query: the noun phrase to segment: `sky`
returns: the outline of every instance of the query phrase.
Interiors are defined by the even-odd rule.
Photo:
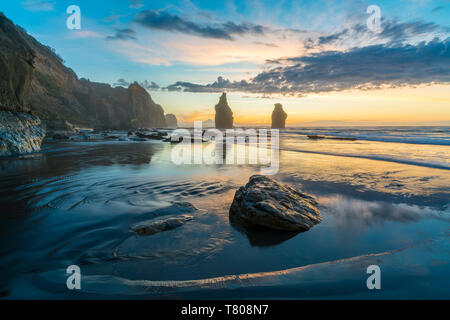
[[[268,125],[274,103],[281,103],[288,114],[287,126],[372,125],[450,125],[450,1],[414,0],[383,1],[379,0],[304,1],[262,0],[195,1],[191,0],[169,1],[145,0],[97,1],[18,0],[1,2],[0,11],[45,45],[50,45],[80,77],[117,86],[127,86],[136,80],[148,90],[154,101],[162,105],[166,113],[174,113],[182,125],[198,120],[214,119],[214,107],[222,91],[226,92],[237,125]],[[66,22],[70,15],[66,11],[70,5],[77,5],[81,12],[81,29],[68,29]],[[376,6],[379,11],[368,10],[369,6]]]

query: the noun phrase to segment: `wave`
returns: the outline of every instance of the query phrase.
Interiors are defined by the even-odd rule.
[[[294,130],[282,130],[282,134],[311,135],[324,135],[328,137],[350,138],[354,138],[358,140],[395,143],[417,144],[450,146],[450,130],[429,130],[419,129],[415,131],[411,129],[407,130],[399,130],[401,129],[393,130],[381,130],[373,129],[369,130],[365,129],[349,129],[345,130],[339,129],[316,129]]]
[[[305,153],[325,155],[333,156],[346,157],[366,159],[372,160],[392,162],[397,163],[411,165],[433,168],[439,169],[450,170],[450,164],[442,163],[428,162],[419,160],[409,159],[399,159],[387,156],[379,155],[371,155],[351,154],[339,153],[320,151],[314,151],[301,149],[285,148],[279,148],[284,151]]]

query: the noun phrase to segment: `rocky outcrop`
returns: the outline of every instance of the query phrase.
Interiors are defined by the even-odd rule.
[[[236,193],[230,209],[230,218],[240,223],[247,223],[251,225],[256,225],[279,230],[296,231],[304,231],[308,230],[314,225],[320,222],[322,219],[319,209],[316,208],[317,202],[311,197],[287,185],[282,184],[265,176],[257,175],[253,175],[245,186],[240,188]]]
[[[287,114],[283,109],[281,104],[279,103],[277,103],[272,113],[272,128],[276,128],[280,129],[285,128],[285,122],[287,118]]]
[[[178,126],[177,119],[175,115],[173,114],[167,114],[165,117],[167,127],[172,128],[177,128]]]
[[[38,117],[30,114],[18,112],[4,111],[0,111],[0,156],[7,156],[26,153],[35,152],[39,151],[42,141],[45,136],[45,129]]]
[[[132,231],[139,235],[146,235],[146,236],[155,234],[161,232],[171,230],[180,227],[188,221],[192,220],[194,216],[188,215],[182,215],[178,216],[168,216],[154,219],[141,222],[138,224],[132,227]]]
[[[166,127],[166,122],[164,114],[162,107],[154,102],[148,92],[136,82],[135,82],[129,86],[128,91],[128,107],[131,113],[130,123],[132,124],[132,127],[139,128],[143,128]]]
[[[118,129],[158,127],[165,127],[165,119],[162,107],[154,103],[147,91],[136,83],[127,88],[119,87],[113,87],[108,84],[92,82],[86,79],[79,79],[75,72],[64,65],[62,58],[55,53],[54,49],[40,43],[0,13],[0,105],[12,111],[30,111],[38,117],[53,130],[64,130],[67,121],[75,126],[109,129]]]
[[[219,102],[215,107],[215,125],[217,129],[229,129],[233,128],[233,113],[227,102],[226,93],[223,93],[219,100]]]

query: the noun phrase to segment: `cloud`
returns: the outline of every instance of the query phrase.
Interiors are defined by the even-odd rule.
[[[250,80],[230,81],[219,77],[217,81],[211,84],[203,85],[179,81],[169,87],[173,90],[182,90],[192,92],[220,92],[224,90],[258,93],[271,93],[300,95],[351,89],[363,90],[436,83],[450,83],[450,37],[442,41],[437,38],[428,42],[421,42],[416,45],[391,43],[374,45],[342,51],[328,51],[302,56],[272,60],[279,65],[260,73]]]
[[[244,80],[237,82],[232,82],[220,76],[216,79],[218,80],[211,84],[203,85],[186,82],[179,81],[165,88],[170,91],[176,91],[199,92],[220,92],[224,90],[234,90],[238,91],[242,89],[245,91],[244,87],[245,88],[251,88],[252,84]]]
[[[26,10],[33,11],[50,11],[54,10],[54,8],[56,1],[33,0],[32,0],[29,0],[21,2],[21,4]]]
[[[136,32],[132,29],[128,28],[124,29],[117,29],[115,35],[113,36],[108,36],[104,39],[109,40],[137,40],[136,36]]]
[[[265,46],[267,47],[278,48],[279,46],[277,44],[273,43],[269,43],[258,41],[256,41],[252,42],[257,45]]]
[[[201,37],[228,40],[234,40],[233,35],[240,35],[250,34],[257,35],[262,35],[266,30],[264,26],[245,23],[237,24],[233,22],[229,22],[217,24],[203,24],[187,20],[179,16],[170,13],[164,10],[149,10],[138,13],[133,21],[148,28],[182,33]]]
[[[129,86],[131,83],[122,78],[120,79],[119,79],[112,85],[116,86],[129,87]]]
[[[423,37],[428,37],[431,33],[441,31],[449,31],[432,22],[417,21],[401,23],[394,19],[390,20],[383,20],[381,25],[382,31],[379,33],[374,33],[368,29],[366,25],[358,23],[329,35],[320,36],[315,40],[310,38],[305,42],[305,46],[309,48],[319,47],[324,45],[339,44],[347,42],[369,42],[373,44],[377,43],[398,42],[405,42],[419,38],[423,40]]]
[[[382,31],[379,35],[380,38],[390,39],[388,40],[392,41],[405,41],[411,38],[422,35],[427,35],[432,32],[437,31],[441,28],[437,24],[430,22],[417,21],[413,22],[399,23],[395,20],[391,20],[382,23]]]
[[[150,82],[147,80],[142,81],[144,82],[139,83],[139,85],[146,89],[151,90],[156,90],[160,89],[160,86],[156,83],[152,81]],[[113,86],[117,86],[128,87],[132,84],[126,80],[122,78],[120,79],[118,79],[113,85]]]
[[[434,8],[430,11],[433,13],[434,13],[441,10],[445,8],[444,6],[438,6]]]
[[[130,8],[137,9],[142,8],[144,5],[142,0],[130,0]]]
[[[160,89],[160,86],[156,83],[152,81],[150,82],[146,80],[139,84],[146,89],[151,90],[155,90]]]
[[[90,38],[103,38],[104,36],[99,33],[94,31],[84,30],[75,30],[71,32],[71,38],[77,39]]]

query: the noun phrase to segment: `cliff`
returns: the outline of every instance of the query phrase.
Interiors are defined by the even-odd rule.
[[[227,102],[226,93],[223,93],[219,100],[219,102],[215,107],[216,114],[215,115],[215,125],[217,129],[229,129],[233,128],[233,113]]]
[[[15,27],[0,11],[0,102],[0,106],[4,109],[15,111],[22,111],[24,106],[26,106],[33,74],[33,67],[34,53],[22,36],[22,30]]]
[[[154,127],[166,127],[166,122],[163,108],[159,104],[155,104],[150,96],[147,91],[136,82],[129,86],[128,91],[128,107],[130,114],[129,120],[133,127],[139,128]]]
[[[64,65],[62,58],[57,55],[52,48],[43,45],[0,13],[0,104],[4,110],[19,111],[27,111],[41,118],[49,129],[65,129],[73,125],[85,127],[96,127],[108,129],[122,129],[146,127],[165,127],[164,111],[160,105],[154,103],[147,91],[135,83],[128,88],[112,87],[108,84],[92,82],[85,79],[79,79],[75,72]]]
[[[285,122],[287,118],[287,114],[286,113],[283,109],[281,104],[279,103],[277,103],[272,113],[272,128],[285,128]]]

